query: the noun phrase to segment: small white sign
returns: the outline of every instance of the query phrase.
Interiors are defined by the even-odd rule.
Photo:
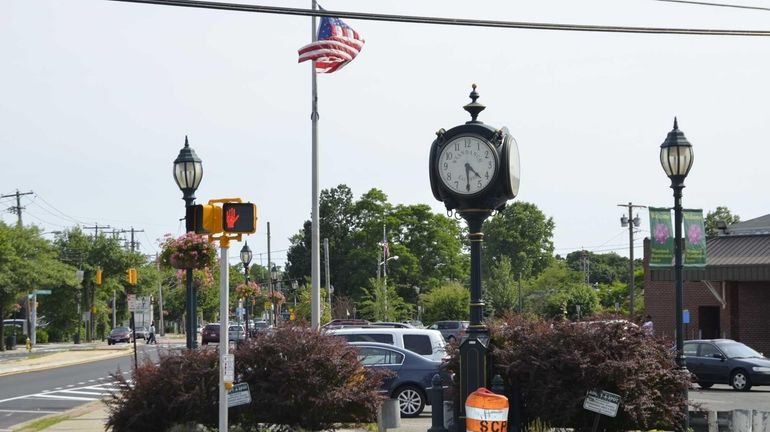
[[[232,354],[225,354],[222,356],[223,376],[223,382],[234,382],[234,368],[235,370],[234,355]]]
[[[251,403],[252,401],[249,388],[248,383],[239,383],[234,385],[232,389],[228,391],[227,398],[228,407],[232,407]]]
[[[620,404],[621,399],[619,395],[602,390],[598,391],[594,390],[588,390],[583,406],[584,409],[603,415],[611,417],[616,417],[618,408]]]

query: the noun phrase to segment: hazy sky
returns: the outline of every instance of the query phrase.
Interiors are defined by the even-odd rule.
[[[321,189],[347,183],[357,198],[372,187],[384,190],[392,204],[429,204],[437,213],[445,210],[430,192],[427,155],[436,130],[465,122],[470,84],[475,83],[486,107],[479,120],[497,127],[507,126],[518,141],[521,157],[521,200],[532,202],[555,220],[555,252],[563,255],[580,248],[628,255],[628,230],[620,227],[621,203],[673,206],[670,183],[658,163],[659,146],[672,126],[674,115],[694,148],[695,160],[684,191],[684,207],[711,210],[723,204],[746,220],[768,213],[770,110],[770,38],[614,34],[478,28],[347,20],[367,41],[357,60],[335,74],[319,75]],[[271,222],[273,261],[283,265],[289,238],[310,218],[311,180],[310,65],[297,63],[297,49],[310,41],[310,18],[122,3],[99,0],[1,0],[0,9],[0,194],[35,191],[22,199],[24,222],[56,231],[79,223],[146,230],[137,236],[143,253],[155,253],[163,233],[182,234],[183,201],[172,176],[172,163],[188,134],[191,146],[203,160],[205,171],[197,201],[238,195],[259,207],[258,233],[248,238],[257,263],[266,263],[266,222]],[[711,7],[646,0],[526,0],[510,1],[404,0],[382,1],[325,0],[321,5],[329,10],[518,21],[607,25],[770,30],[770,12]],[[308,8],[311,1],[244,1],[253,4]],[[16,216],[4,211],[15,201],[1,199],[2,221],[13,223]],[[636,239],[647,236],[647,211]],[[768,6],[764,1],[739,0],[743,5]],[[240,244],[233,243],[230,255],[235,263]]]

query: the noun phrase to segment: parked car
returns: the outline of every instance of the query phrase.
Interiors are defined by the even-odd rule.
[[[112,329],[107,337],[107,341],[108,345],[112,345],[120,342],[124,342],[128,343],[132,342],[133,338],[132,331],[129,327],[117,327]]]
[[[752,386],[765,385],[770,385],[770,359],[742,343],[728,339],[713,339],[711,340],[695,340],[685,341],[684,346],[687,368],[695,377],[696,382],[703,388],[710,388],[714,383],[731,385],[735,390],[748,391]]]
[[[241,342],[245,341],[246,337],[246,332],[244,326],[237,324],[230,324],[228,328],[228,340],[230,341]]]
[[[391,376],[385,379],[381,390],[390,397],[399,401],[400,412],[402,417],[416,417],[423,411],[425,406],[430,404],[429,394],[426,389],[430,387],[433,376],[438,373],[443,376],[445,385],[449,382],[448,374],[441,371],[442,362],[428,359],[411,351],[387,344],[368,342],[354,342],[350,343],[358,350],[358,357],[365,368],[385,368],[394,372]]]
[[[458,321],[449,320],[445,321],[437,321],[428,328],[440,331],[446,340],[450,342],[455,341],[459,341],[462,337],[466,335],[469,324],[469,321]]]
[[[424,324],[421,321],[417,320],[406,320],[402,322],[410,325],[414,328],[425,328]]]
[[[413,328],[415,327],[408,323],[396,322],[388,322],[376,321],[378,322],[373,322],[368,325],[370,327],[380,327],[401,328]]]
[[[326,330],[330,334],[343,337],[349,342],[373,342],[390,344],[413,352],[417,354],[436,361],[441,361],[446,357],[445,342],[440,332],[435,330],[425,329],[378,327],[356,327],[352,328],[346,328]]]
[[[216,323],[210,323],[205,326],[202,333],[201,340],[201,345],[206,345],[212,342],[219,343],[220,339],[220,324]]]
[[[263,332],[267,331],[271,328],[270,324],[265,321],[260,320],[258,321],[254,321],[250,330],[254,335],[258,332]]]
[[[137,327],[135,330],[135,334],[137,339],[141,339],[146,340],[149,336],[149,330],[145,327]]]
[[[359,319],[333,319],[328,323],[322,326],[322,328],[327,329],[332,329],[348,327],[354,327],[358,326],[367,325],[371,323],[367,320]]]

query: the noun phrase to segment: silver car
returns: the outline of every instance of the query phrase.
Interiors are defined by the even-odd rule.
[[[447,342],[460,341],[462,337],[466,335],[469,324],[469,321],[460,321],[448,320],[446,321],[438,321],[429,327],[430,329],[439,330]]]
[[[245,329],[243,325],[231,324],[228,328],[228,340],[232,341],[239,342],[245,341],[246,337],[246,333]]]

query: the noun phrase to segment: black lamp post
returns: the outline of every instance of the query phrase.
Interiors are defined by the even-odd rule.
[[[195,152],[190,146],[186,135],[184,148],[183,146],[173,164],[173,172],[175,181],[182,192],[186,207],[186,209],[194,204],[195,200],[195,193],[201,181],[203,175],[202,162]],[[196,303],[197,294],[193,283],[193,269],[189,267],[186,271],[186,306],[187,314],[186,331],[187,335],[186,342],[187,349],[197,348]],[[186,219],[186,232],[194,231],[193,222],[192,218],[188,216]]]
[[[249,281],[249,276],[248,274],[250,262],[251,262],[253,255],[251,250],[248,246],[247,242],[245,242],[243,247],[240,252],[240,258],[244,269],[245,283],[248,287]],[[246,329],[246,336],[248,339],[250,334],[249,329],[249,309],[251,302],[250,298],[247,297],[245,307]]]
[[[666,174],[671,180],[671,187],[674,191],[674,229],[675,233],[674,246],[675,294],[676,340],[676,362],[681,373],[687,373],[686,360],[683,354],[683,340],[684,336],[683,317],[683,278],[682,271],[683,267],[682,256],[682,190],[684,186],[684,181],[692,166],[694,157],[692,147],[682,131],[678,130],[678,123],[675,117],[673,128],[660,147],[660,162]],[[688,393],[686,386],[684,392],[684,401],[685,405],[682,422],[682,430],[686,432],[689,428]]]

